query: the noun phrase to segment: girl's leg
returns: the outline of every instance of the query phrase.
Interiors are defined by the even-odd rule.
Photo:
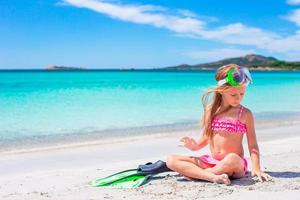
[[[217,174],[217,175],[212,172],[208,171],[204,169],[206,167],[204,163],[201,162],[198,158],[194,157],[186,156],[172,155],[167,158],[167,166],[174,171],[175,171],[187,177],[194,179],[206,180],[207,181],[229,185],[230,181],[227,174],[223,173],[224,174]]]
[[[230,154],[226,155],[224,159],[223,159],[215,166],[214,167],[205,169],[207,171],[211,172],[215,174],[223,174],[225,173],[229,176],[233,178],[240,178],[244,176],[245,175],[244,166],[244,160],[238,155],[234,153],[228,153]]]

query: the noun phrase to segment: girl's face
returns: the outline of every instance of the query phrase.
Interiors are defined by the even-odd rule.
[[[228,105],[235,107],[239,105],[243,98],[245,93],[246,87],[244,86],[240,86],[238,87],[230,87],[227,89],[219,93],[223,94],[222,95],[222,99],[225,104]]]

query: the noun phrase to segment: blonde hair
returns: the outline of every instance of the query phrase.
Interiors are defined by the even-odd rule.
[[[211,124],[213,117],[224,112],[228,111],[231,107],[230,105],[226,110],[225,110],[221,112],[219,110],[222,103],[222,96],[220,92],[221,92],[231,87],[229,84],[223,84],[225,85],[217,86],[207,91],[202,97],[202,102],[204,110],[204,112],[203,117],[201,121],[203,130],[203,136],[211,140],[213,136],[213,132],[211,126]],[[229,64],[223,66],[219,68],[218,69],[215,75],[216,82],[223,79],[226,78],[228,71],[232,69],[237,69],[241,67],[235,64]]]

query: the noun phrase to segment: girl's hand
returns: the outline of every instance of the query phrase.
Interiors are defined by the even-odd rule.
[[[194,139],[187,136],[185,136],[181,138],[180,141],[183,142],[183,146],[193,151],[197,150],[198,148],[199,150],[199,147],[197,143]]]
[[[264,171],[258,170],[252,170],[252,176],[257,176],[260,182],[263,182],[263,178],[265,181],[269,181],[272,180],[272,177],[266,173],[262,172]]]

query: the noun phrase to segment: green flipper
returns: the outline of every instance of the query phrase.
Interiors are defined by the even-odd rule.
[[[170,171],[172,171],[166,166],[166,162],[159,160],[155,163],[149,162],[143,165],[139,165],[137,169],[132,169],[123,171],[103,178],[97,179],[91,182],[91,185],[95,187],[100,187],[121,188],[136,188],[146,183],[151,176],[160,173]]]
[[[141,172],[136,169],[129,169],[131,170],[126,170],[103,178],[97,179],[91,182],[91,185],[97,187],[106,186],[110,185],[115,182],[119,180],[121,180],[125,178],[130,177],[134,175],[141,175]]]
[[[108,187],[113,188],[136,188],[146,183],[147,181],[150,177],[150,175],[133,175],[122,179],[120,179],[108,185]]]

